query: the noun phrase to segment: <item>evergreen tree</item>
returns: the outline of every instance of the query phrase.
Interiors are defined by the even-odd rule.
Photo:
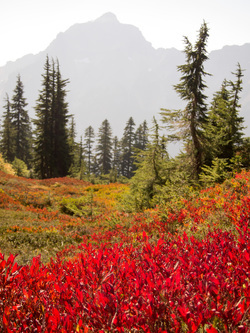
[[[83,156],[84,152],[82,136],[81,135],[79,146],[78,157],[79,173],[79,178],[80,180],[83,179],[86,169],[87,168],[85,162],[84,163],[84,158]]]
[[[77,177],[80,171],[80,163],[81,159],[79,159],[79,152],[81,148],[80,144],[75,141],[76,137],[76,133],[74,117],[72,114],[70,117],[71,120],[69,126],[68,133],[68,143],[70,151],[70,155],[71,161],[72,163],[70,167],[69,174],[73,177]]]
[[[122,175],[128,178],[131,178],[133,174],[134,167],[133,162],[134,164],[134,152],[133,150],[135,142],[135,133],[134,129],[135,125],[134,121],[132,117],[130,117],[126,125],[121,142],[121,147],[122,151],[121,162]]]
[[[206,152],[205,164],[211,166],[213,159],[218,158],[224,158],[224,147],[228,142],[228,135],[226,134],[227,128],[227,124],[229,101],[229,92],[227,88],[227,82],[228,81],[224,80],[220,91],[216,92],[212,101],[210,109],[208,113],[208,120],[205,129],[206,143],[206,147],[205,154]]]
[[[206,86],[204,83],[203,77],[208,74],[204,70],[204,63],[208,58],[206,54],[206,45],[208,37],[208,28],[206,23],[204,22],[199,31],[198,39],[193,47],[187,37],[185,37],[185,42],[186,46],[184,51],[186,56],[186,64],[178,66],[178,70],[182,73],[179,84],[175,85],[175,90],[187,104],[184,110],[179,110],[174,112],[162,109],[163,121],[167,122],[169,129],[178,129],[172,138],[184,140],[187,152],[192,158],[194,173],[194,178],[197,180],[202,167],[203,159],[204,125],[207,118],[207,107],[205,102],[206,98],[204,94],[204,90]]]
[[[8,94],[6,94],[6,99],[5,97],[6,104],[4,105],[5,111],[3,114],[3,123],[1,131],[1,138],[0,147],[2,154],[4,158],[7,162],[12,162],[14,159],[15,155],[14,146],[14,142],[15,134],[11,119],[11,106]]]
[[[117,173],[116,174],[118,177],[121,173],[121,146],[119,140],[117,136],[115,136],[113,140],[113,149],[112,170]]]
[[[52,67],[47,56],[44,68],[45,73],[43,74],[42,89],[40,92],[35,109],[36,111],[36,118],[34,122],[36,127],[35,132],[35,143],[34,147],[35,151],[35,170],[38,176],[42,178],[62,177],[67,175],[72,162],[72,157],[69,142],[69,134],[67,126],[68,122],[68,105],[66,101],[66,86],[69,80],[62,80],[60,71],[59,62],[56,67],[53,60]]]
[[[215,158],[224,159],[228,159],[228,161],[234,157],[242,144],[243,131],[243,118],[239,116],[240,107],[239,100],[239,94],[242,89],[242,72],[239,64],[235,74],[236,78],[236,82],[224,80],[222,85],[220,91],[216,92],[212,101],[210,109],[208,113],[208,120],[205,128],[206,142],[207,149],[206,150],[206,163],[209,167]]]
[[[55,75],[56,80],[55,95],[55,107],[52,113],[52,121],[54,124],[54,130],[52,136],[54,142],[53,146],[54,166],[53,173],[53,177],[62,177],[67,175],[71,164],[72,160],[70,152],[70,148],[68,138],[68,129],[67,127],[69,115],[68,114],[68,104],[66,101],[66,86],[70,81],[67,79],[62,79],[59,64],[57,60],[57,67]]]
[[[241,147],[240,149],[241,163],[241,167],[249,169],[250,165],[250,137],[245,137],[247,138],[243,138],[243,142]]]
[[[146,120],[141,124],[140,124],[135,133],[135,142],[134,147],[143,150],[145,150],[148,143],[148,138],[149,132]]]
[[[91,174],[97,176],[101,174],[102,172],[100,166],[99,160],[99,156],[97,152],[96,154],[93,155],[92,160],[91,166],[92,172]],[[94,182],[95,182],[94,176],[91,181]]]
[[[243,88],[242,87],[242,79],[243,75],[241,67],[239,63],[238,63],[236,71],[234,74],[236,78],[235,82],[231,81],[230,82],[231,89],[230,96],[230,117],[229,122],[230,126],[229,131],[231,135],[231,140],[230,144],[232,153],[233,152],[234,154],[241,145],[243,141],[243,134],[242,130],[244,129],[243,122],[244,124],[244,118],[239,116],[240,108],[241,110],[241,105],[239,104],[240,94]]]
[[[112,132],[111,127],[107,119],[105,119],[102,123],[99,129],[98,135],[97,148],[96,146],[97,155],[97,159],[99,167],[100,173],[103,174],[108,174],[110,171],[112,167]]]
[[[131,180],[131,192],[133,200],[136,210],[142,210],[146,208],[152,207],[156,204],[155,197],[161,193],[162,189],[166,183],[169,178],[168,169],[168,165],[169,157],[166,148],[165,141],[166,141],[164,137],[160,136],[159,131],[159,126],[155,118],[153,120],[153,130],[152,139],[147,145],[145,150],[138,151],[137,156],[137,169],[134,175]]]
[[[26,102],[26,98],[24,98],[24,87],[19,74],[17,80],[16,86],[14,90],[14,94],[12,98],[11,109],[11,122],[14,129],[15,136],[14,137],[15,157],[23,161],[29,165],[31,157],[31,127],[29,117],[26,108],[28,104]]]
[[[75,141],[76,135],[76,127],[73,114],[72,116],[71,114],[70,119],[71,119],[68,133],[68,143],[70,148],[70,152],[72,156],[74,156],[76,148],[77,145]]]
[[[93,149],[94,140],[95,136],[93,127],[91,126],[90,126],[85,130],[85,134],[84,145],[83,147],[86,161],[86,165],[88,174],[91,174],[92,170]]]
[[[47,55],[45,66],[44,64],[44,74],[42,74],[43,81],[42,82],[42,88],[40,91],[39,95],[35,109],[36,113],[36,118],[34,121],[35,127],[34,154],[35,152],[34,165],[34,169],[36,174],[42,179],[46,178],[50,178],[52,176],[51,163],[51,157],[53,153],[53,149],[51,141],[52,128],[51,127],[52,122],[51,111],[52,98],[51,75],[51,66]]]

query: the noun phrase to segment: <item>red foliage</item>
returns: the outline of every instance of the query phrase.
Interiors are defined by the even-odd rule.
[[[18,267],[14,262],[14,257],[10,256],[7,261],[1,255],[0,270],[0,288],[1,298],[0,309],[2,320],[0,326],[3,332],[103,332],[111,331],[122,332],[136,330],[146,332],[182,332],[185,324],[189,332],[196,332],[199,328],[209,325],[207,332],[217,332],[217,328],[226,332],[248,332],[250,321],[250,274],[249,270],[250,260],[249,252],[250,248],[249,216],[243,215],[239,227],[241,232],[238,240],[231,233],[219,231],[211,233],[202,241],[184,235],[170,241],[160,239],[156,245],[152,245],[145,232],[143,236],[142,246],[135,248],[131,245],[115,244],[112,248],[104,245],[98,248],[91,245],[81,244],[81,253],[77,259],[65,262],[59,257],[46,266],[42,265],[36,257],[30,266]]]
[[[0,331],[5,333],[14,332],[83,332],[169,332],[236,332],[249,333],[250,321],[250,189],[248,173],[243,173],[227,183],[202,191],[200,197],[189,201],[183,200],[162,213],[159,208],[140,214],[132,215],[108,210],[108,214],[103,213],[92,218],[94,234],[82,236],[83,243],[61,251],[58,256],[47,265],[41,263],[39,257],[35,257],[29,266],[18,266],[15,262],[15,257],[11,255],[6,259],[0,253]],[[221,217],[234,231],[225,231],[213,228],[202,241],[184,233],[180,236],[169,234],[172,225],[191,226],[194,230],[206,222],[213,227],[213,219],[216,215],[215,227]],[[36,214],[41,222],[60,221],[59,229],[71,224],[84,225],[84,219],[61,214],[57,211],[50,211],[41,206],[30,206],[26,209]],[[17,189],[11,188],[13,198],[1,191],[0,201],[4,208],[17,205],[20,195]],[[40,181],[43,187],[58,184],[75,185],[77,181],[69,179]],[[113,199],[108,187],[104,189],[100,187],[98,200],[105,202],[107,195],[111,196],[106,206],[111,209]],[[82,194],[79,189],[72,188],[72,192]],[[67,187],[59,186],[60,191],[67,191]],[[75,255],[74,259],[66,260],[67,256]],[[161,236],[156,243],[156,235]],[[31,189],[33,185],[29,180]]]

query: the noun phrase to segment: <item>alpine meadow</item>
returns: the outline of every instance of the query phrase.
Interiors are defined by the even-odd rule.
[[[112,125],[113,119],[97,117],[95,123],[88,124],[91,114],[81,129],[82,124],[72,112],[68,96],[71,78],[64,77],[63,66],[56,54],[46,54],[40,72],[40,88],[37,92],[33,115],[29,114],[25,88],[21,74],[17,75],[12,95],[5,93],[0,133],[0,331],[4,333],[20,332],[65,333],[109,332],[182,333],[188,332],[207,333],[248,333],[250,325],[250,137],[247,137],[245,120],[242,115],[241,98],[244,93],[245,68],[238,61],[209,99],[208,92],[212,74],[207,70],[209,33],[208,24],[203,20],[194,43],[184,36],[183,63],[171,69],[179,74],[178,82],[170,82],[180,101],[176,108],[163,104],[156,114],[152,109],[150,122],[146,116],[137,125],[131,109],[120,117],[119,127],[126,116],[121,135]],[[107,22],[120,27],[110,13]],[[81,67],[90,63],[90,58],[84,58]],[[169,150],[170,146],[176,148],[173,155]],[[150,89],[147,89],[146,97],[150,99]],[[121,89],[114,76],[115,85]]]

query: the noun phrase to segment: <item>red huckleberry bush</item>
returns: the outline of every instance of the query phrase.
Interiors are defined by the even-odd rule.
[[[91,204],[103,202],[96,215],[79,217],[70,216],[59,212],[56,203],[61,194],[70,191],[75,198],[85,195],[86,191],[90,191],[91,185],[63,179],[40,182],[36,186],[35,181],[22,180],[18,186],[40,192],[46,197],[47,190],[53,193],[54,202],[50,209],[37,207],[27,204],[27,200],[31,201],[31,197],[21,197],[15,187],[6,188],[1,192],[2,204],[8,211],[12,209],[17,213],[27,211],[26,222],[35,221],[35,226],[31,228],[16,225],[9,227],[6,233],[11,236],[21,233],[32,236],[39,233],[77,237],[82,241],[66,247],[47,263],[42,262],[40,256],[35,256],[30,264],[18,264],[16,255],[0,254],[0,331],[5,333],[16,332],[63,332],[67,333],[76,332],[201,332],[216,333],[223,332],[249,332],[250,322],[250,234],[249,224],[250,216],[249,174],[243,172],[232,180],[201,192],[199,196],[189,201],[182,199],[167,206],[164,211],[159,207],[153,210],[138,214],[129,214],[116,210],[115,198],[112,191],[120,196],[122,189],[119,185],[95,186],[95,197]],[[90,228],[86,234],[83,227]]]

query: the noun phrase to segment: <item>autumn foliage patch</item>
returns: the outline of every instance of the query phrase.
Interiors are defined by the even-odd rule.
[[[189,200],[181,199],[177,202],[139,214],[128,214],[117,209],[115,198],[121,195],[122,189],[117,185],[106,185],[93,189],[91,204],[97,208],[92,216],[74,216],[61,213],[57,208],[60,208],[58,190],[68,196],[67,186],[71,187],[71,196],[75,198],[82,197],[90,191],[89,184],[76,184],[71,183],[62,185],[63,181],[39,184],[45,186],[50,193],[52,202],[50,209],[21,204],[13,188],[4,186],[2,206],[6,205],[6,209],[28,209],[34,219],[41,221],[41,227],[27,230],[30,234],[40,232],[45,228],[61,236],[79,237],[80,241],[62,248],[48,263],[43,263],[39,256],[35,256],[30,264],[24,265],[17,264],[15,255],[0,254],[0,332],[163,332],[249,332],[250,321],[250,242],[249,221],[250,217],[249,174],[243,172],[225,183],[202,191],[199,195]],[[23,232],[19,225],[9,229],[9,234]],[[56,223],[52,231],[52,220]],[[46,198],[49,192],[42,192]],[[34,184],[30,185],[34,191]]]

